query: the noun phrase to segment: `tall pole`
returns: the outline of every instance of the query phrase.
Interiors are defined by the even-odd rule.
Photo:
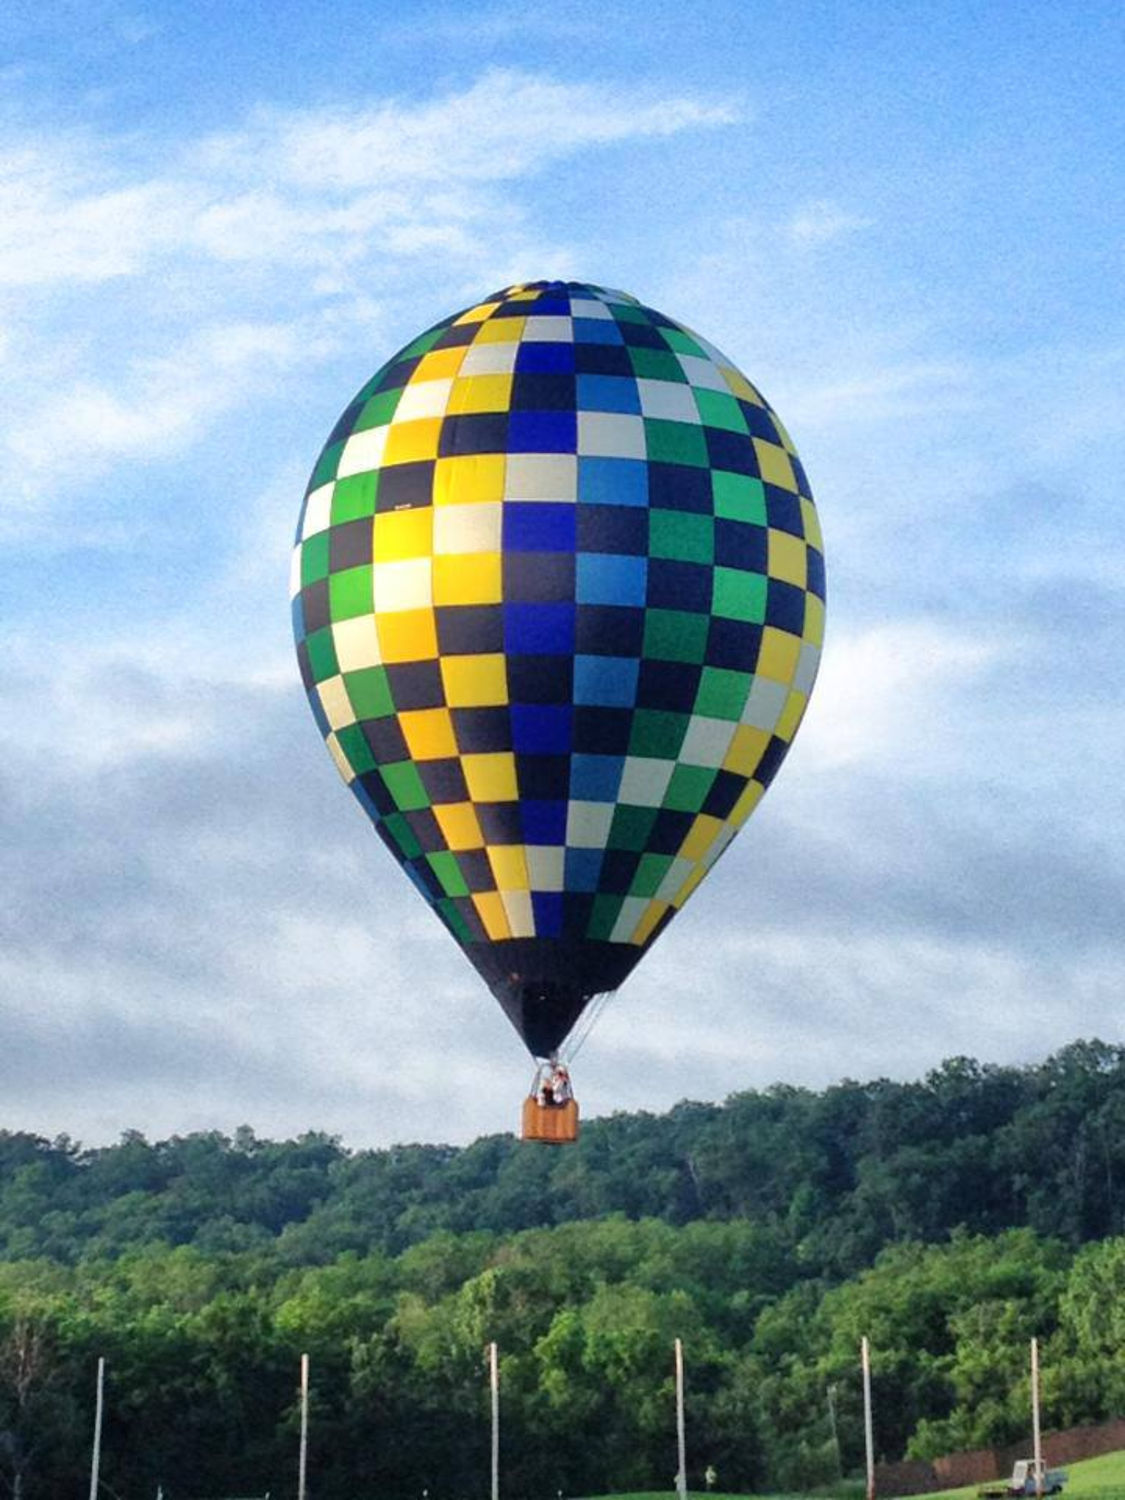
[[[1039,1357],[1037,1337],[1033,1337],[1030,1342],[1033,1442],[1033,1452],[1035,1471],[1035,1492],[1038,1498],[1043,1496],[1043,1469],[1040,1422]]]
[[[489,1343],[489,1363],[491,1406],[491,1492],[492,1500],[499,1500],[499,1380],[497,1343],[494,1341]]]
[[[298,1485],[298,1500],[305,1500],[306,1494],[307,1459],[309,1372],[309,1355],[303,1352],[300,1363],[300,1435]]]
[[[104,1403],[104,1385],[105,1357],[99,1357],[97,1368],[96,1405],[89,1492],[90,1500],[96,1500],[99,1482],[101,1435],[102,1430]]]
[[[863,1378],[864,1416],[866,1462],[866,1500],[875,1500],[875,1479],[873,1429],[871,1390],[870,1353],[868,1337],[864,1336],[861,1342],[861,1358]]]
[[[678,1468],[677,1473],[677,1492],[681,1500],[685,1500],[687,1494],[684,1403],[684,1378],[683,1347],[681,1339],[677,1337],[675,1341],[675,1367]]]

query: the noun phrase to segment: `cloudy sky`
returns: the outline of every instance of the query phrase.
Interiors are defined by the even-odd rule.
[[[1125,468],[1125,47],[1119,5],[694,0],[490,4],[193,0],[7,0],[0,22],[0,789],[0,1126],[105,1143],[131,1127],[155,1136],[249,1122],[263,1135],[327,1128],[354,1146],[470,1137],[511,1126],[531,1067],[502,1013],[384,850],[330,764],[297,680],[287,612],[288,549],[307,473],[338,413],[374,368],[420,329],[508,281],[560,276],[624,287],[718,342],[763,389],[794,435],[820,502],[829,559],[829,634],[821,679],[798,743],[761,810],[600,1022],[575,1069],[587,1113],[721,1097],[743,1087],[921,1074],[951,1054],[1029,1062],[1081,1035],[1120,1041],[1124,987],[1125,545],[1119,477]]]

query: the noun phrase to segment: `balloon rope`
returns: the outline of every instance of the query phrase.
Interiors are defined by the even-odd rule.
[[[567,1060],[571,1063],[585,1044],[613,995],[613,991],[606,991],[596,996],[587,1014],[586,1024],[573,1044],[567,1050]]]

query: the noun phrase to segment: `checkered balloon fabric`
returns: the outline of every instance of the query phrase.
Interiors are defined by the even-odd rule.
[[[482,973],[537,1056],[554,1050],[591,995],[617,986],[721,855],[778,770],[801,719],[816,673],[824,626],[824,561],[816,510],[802,466],[779,419],[752,384],[710,343],[623,293],[573,282],[532,282],[501,291],[417,337],[372,377],[344,412],[317,461],[300,515],[291,586],[299,665],[315,716],[336,764],[392,853]]]

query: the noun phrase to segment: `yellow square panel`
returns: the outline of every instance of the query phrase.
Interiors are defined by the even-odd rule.
[[[763,796],[765,788],[758,781],[749,782],[728,816],[728,821],[738,828],[742,826]]]
[[[502,891],[528,890],[529,886],[528,870],[524,847],[520,845],[488,847],[487,853],[497,888]]]
[[[406,741],[411,757],[415,760],[453,759],[458,753],[451,718],[447,708],[432,708],[422,710],[403,711],[399,713],[398,720]]]
[[[433,350],[423,356],[411,380],[428,381],[438,379],[450,379],[456,376],[464,357],[467,345]]]
[[[701,863],[697,864],[673,898],[672,905],[679,910],[698,886],[707,872],[708,866]]]
[[[678,852],[677,858],[689,860],[699,860],[724,826],[722,820],[710,815],[698,814]]]
[[[433,609],[417,609],[377,617],[378,634],[383,662],[387,664],[432,659],[437,657],[437,641]]]
[[[433,558],[433,601],[438,605],[500,604],[502,597],[502,570],[500,554],[444,555]]]
[[[380,563],[428,557],[432,549],[433,517],[432,507],[422,506],[411,509],[378,513],[374,521],[374,561]]]
[[[473,903],[490,939],[499,940],[508,938],[511,934],[507,915],[502,898],[498,892],[473,893]]]
[[[823,538],[817,510],[815,504],[809,499],[802,497],[800,503],[805,540],[820,551],[824,550]]]
[[[504,498],[505,476],[505,454],[478,454],[438,459],[436,463],[433,492],[434,504],[439,506],[448,504],[499,501]]]
[[[453,383],[447,411],[449,415],[505,412],[510,409],[514,375],[508,374],[475,374],[456,379]]]
[[[774,731],[775,735],[788,742],[792,740],[806,708],[808,699],[805,693],[795,690],[790,692],[783,711]]]
[[[774,529],[768,529],[768,572],[770,577],[795,585],[803,589],[807,587],[807,548],[803,540],[788,533]]]
[[[454,326],[483,322],[502,305],[498,302],[493,301],[479,304],[468,310],[455,319]]]
[[[505,655],[498,653],[442,656],[440,666],[446,702],[453,708],[497,706],[509,703]]]
[[[772,418],[775,428],[787,452],[795,456],[796,450],[790,437],[782,422],[774,411]]]
[[[442,418],[432,417],[419,420],[392,423],[387,430],[387,438],[382,460],[383,467],[412,462],[436,459]]]
[[[768,731],[748,725],[739,725],[736,731],[723,762],[723,769],[747,776],[751,776],[757,768],[768,745],[771,736]]]
[[[433,512],[433,550],[435,554],[448,554],[499,553],[501,548],[502,526],[502,501],[437,507]]]
[[[636,944],[643,944],[649,937],[660,920],[668,909],[669,902],[654,899],[642,916],[632,936],[631,941]]]
[[[805,618],[803,636],[805,641],[818,646],[823,645],[824,633],[824,602],[814,595],[808,594],[805,601]]]
[[[758,461],[761,477],[766,483],[770,483],[796,493],[798,486],[792,467],[789,455],[783,447],[763,439],[755,437],[752,441]]]
[[[467,802],[432,806],[432,810],[447,844],[451,850],[457,851],[484,848],[484,839],[473,804]]]
[[[526,321],[526,316],[495,319],[490,322],[483,324],[473,341],[475,346],[487,343],[516,343],[522,338]]]
[[[731,392],[737,397],[760,406],[764,405],[759,394],[742,373],[730,366],[721,365],[721,372]]]
[[[393,613],[424,608],[432,603],[432,562],[428,556],[392,562],[376,563],[373,569],[373,591],[374,609],[377,617]]]
[[[509,751],[462,755],[462,766],[466,779],[470,798],[475,802],[494,802],[515,801],[518,795],[514,754]]]
[[[795,675],[801,646],[801,639],[773,626],[765,626],[755,669],[756,674],[778,682],[790,683]]]

